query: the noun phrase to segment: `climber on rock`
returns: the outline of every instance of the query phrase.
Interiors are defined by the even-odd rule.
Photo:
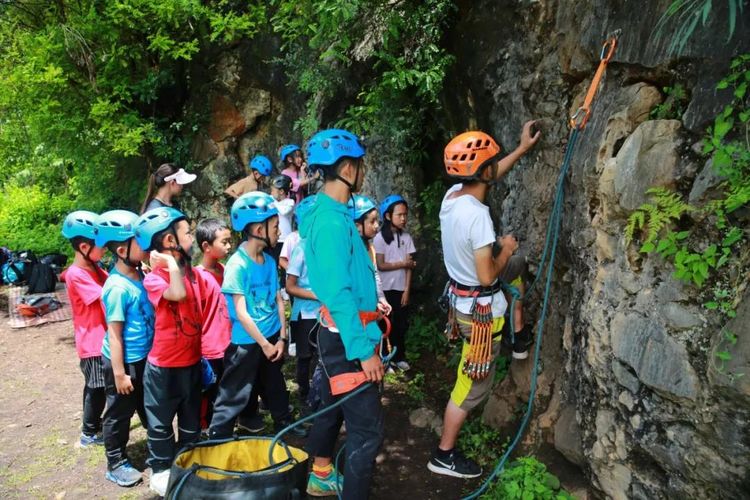
[[[488,206],[485,202],[490,186],[501,179],[525,153],[531,149],[540,138],[540,132],[534,132],[534,120],[523,125],[519,147],[504,157],[497,143],[486,133],[475,131],[457,135],[445,148],[444,163],[448,176],[460,182],[448,190],[441,204],[440,217],[442,246],[445,264],[450,278],[449,297],[449,334],[454,338],[461,336],[463,342],[456,382],[445,410],[441,439],[428,464],[428,469],[435,473],[463,478],[472,478],[481,475],[481,467],[455,448],[459,432],[470,411],[481,403],[489,393],[492,386],[496,358],[500,351],[502,330],[507,303],[501,287],[502,282],[510,283],[518,279],[524,268],[523,259],[512,256],[519,245],[513,235],[496,237]],[[513,348],[515,358],[523,358],[531,342],[530,328],[523,328],[522,320],[512,327],[517,331]]]

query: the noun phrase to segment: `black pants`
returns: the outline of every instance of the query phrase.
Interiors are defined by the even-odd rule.
[[[191,366],[175,368],[158,367],[147,362],[144,375],[144,402],[149,421],[148,436],[149,457],[147,462],[154,474],[169,469],[177,451],[186,445],[196,442],[200,436],[201,374],[200,362]],[[176,443],[172,424],[176,415],[179,435]]]
[[[232,436],[236,419],[240,414],[249,415],[254,414],[253,407],[257,410],[257,394],[263,397],[275,422],[280,423],[289,420],[289,399],[282,371],[283,358],[273,362],[269,361],[258,344],[238,344],[230,343],[225,353],[224,362],[224,373],[221,380],[209,432],[209,437],[220,439]],[[280,334],[276,333],[267,340],[274,345],[278,340]]]
[[[310,433],[306,447],[309,454],[314,457],[332,457],[343,417],[347,429],[346,452],[346,465],[343,495],[343,499],[367,499],[375,460],[384,437],[383,422],[383,414],[378,386],[371,385],[365,390],[336,409],[323,414],[316,418]],[[362,370],[357,363],[346,360],[344,348],[339,335],[321,327],[319,338],[319,354],[329,375],[333,375]],[[328,406],[345,395],[332,396],[329,384],[323,384],[322,397],[323,406]]]
[[[85,385],[83,391],[82,433],[88,436],[93,436],[101,430],[102,426],[102,414],[104,410],[107,398],[105,388],[91,388]]]
[[[291,333],[293,341],[296,346],[296,379],[299,389],[299,398],[304,402],[306,401],[310,390],[310,369],[314,355],[316,354],[316,349],[310,341],[310,336],[316,336],[318,325],[317,319],[299,319],[291,322]]]
[[[85,383],[83,391],[82,433],[88,436],[93,436],[102,430],[102,418],[106,402],[106,383],[104,379],[104,368],[101,356],[85,358],[80,360],[80,367],[85,379]]]
[[[394,290],[385,290],[384,292],[386,299],[392,307],[392,311],[390,316],[391,324],[390,342],[392,346],[397,348],[393,361],[397,362],[406,360],[406,354],[405,341],[406,331],[408,327],[407,312],[407,308],[401,306],[402,291]]]
[[[129,439],[130,421],[134,413],[137,412],[144,428],[148,429],[148,421],[144,406],[143,378],[146,360],[125,364],[125,371],[130,377],[134,390],[130,394],[124,395],[117,393],[111,361],[103,356],[106,398],[106,408],[103,418],[102,429],[107,460],[110,470],[127,459],[126,447]]]

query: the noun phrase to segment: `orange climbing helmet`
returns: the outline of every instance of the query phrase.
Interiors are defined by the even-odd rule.
[[[482,169],[492,161],[498,159],[502,150],[491,136],[481,131],[469,131],[458,135],[449,142],[444,151],[444,162],[447,174],[451,177],[467,180],[476,180],[481,175]]]

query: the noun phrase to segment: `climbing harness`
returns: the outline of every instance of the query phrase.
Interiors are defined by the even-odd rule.
[[[449,340],[456,340],[460,335],[459,322],[465,322],[465,320],[459,320],[455,305],[455,298],[460,297],[474,299],[471,309],[471,332],[468,340],[469,348],[463,364],[462,370],[465,375],[474,380],[481,380],[489,375],[492,359],[492,344],[498,335],[493,332],[494,319],[492,313],[492,301],[486,304],[478,304],[477,299],[481,297],[491,297],[502,290],[500,281],[488,287],[464,285],[450,279],[443,294],[448,294],[448,321],[446,327],[446,333]]]
[[[360,371],[342,373],[329,377],[330,388],[332,395],[336,396],[345,394],[367,382],[367,377],[364,372]],[[386,325],[386,331],[382,334],[380,343],[375,350],[376,353],[382,352],[383,342],[386,342],[386,353],[390,354],[392,350],[389,338],[391,329],[391,323],[387,316],[378,311],[359,311],[359,317],[363,327],[372,322],[380,321],[384,321]],[[320,312],[320,317],[319,321],[321,325],[330,331],[336,332],[338,331],[327,307],[321,305]]]
[[[482,495],[503,470],[508,458],[520,441],[532,414],[537,384],[540,352],[543,329],[548,305],[555,258],[561,224],[562,208],[565,192],[565,180],[570,167],[572,157],[580,134],[584,129],[591,114],[591,106],[600,84],[606,68],[613,56],[622,30],[617,30],[610,35],[603,45],[600,57],[600,63],[586,95],[584,102],[570,119],[571,131],[556,186],[554,202],[547,227],[544,247],[537,272],[526,294],[534,289],[544,274],[545,285],[541,311],[538,323],[535,344],[530,389],[526,410],[515,436],[491,473],[478,489],[462,499],[464,500],[474,500]],[[520,297],[520,293],[510,285],[505,285],[511,293],[510,316],[511,325],[514,325],[513,312],[515,303]]]

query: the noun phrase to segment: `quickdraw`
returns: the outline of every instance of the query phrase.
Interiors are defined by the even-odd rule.
[[[492,350],[493,334],[492,329],[493,323],[492,306],[489,302],[488,304],[475,304],[472,314],[471,336],[469,342],[469,350],[466,356],[463,367],[463,372],[472,379],[479,380],[484,378],[489,375],[492,358]]]

